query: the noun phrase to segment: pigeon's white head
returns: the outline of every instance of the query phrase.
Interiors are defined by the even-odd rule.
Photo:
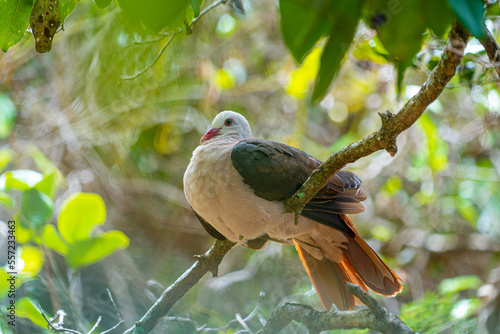
[[[251,130],[249,125],[246,119],[241,114],[231,111],[223,111],[218,114],[214,119],[212,123],[212,128],[201,138],[200,143],[203,143],[208,141],[215,137],[222,136],[226,138],[230,137],[236,137],[241,140],[246,139],[253,138]]]

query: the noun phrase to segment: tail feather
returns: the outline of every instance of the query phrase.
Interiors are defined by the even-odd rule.
[[[357,298],[348,292],[346,282],[358,285],[366,291],[370,290],[385,296],[393,296],[402,290],[401,280],[382,260],[359,235],[346,215],[340,215],[347,225],[351,227],[355,238],[347,237],[347,248],[332,247],[325,250],[324,246],[320,248],[294,239],[294,243],[303,264],[312,282],[325,309],[329,310],[333,303],[341,310],[352,310],[356,304],[362,304]],[[343,254],[337,254],[340,248]],[[329,260],[328,257],[333,260],[338,259],[339,262]]]
[[[355,297],[347,291],[346,283],[349,279],[348,275],[344,268],[341,264],[332,262],[325,258],[319,260],[309,254],[304,248],[300,246],[298,242],[294,240],[294,243],[303,264],[309,276],[325,309],[328,311],[333,303],[341,310],[352,310],[355,305]]]

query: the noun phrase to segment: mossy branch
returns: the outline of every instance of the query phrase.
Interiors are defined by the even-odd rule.
[[[304,207],[327,182],[336,173],[348,164],[352,163],[377,151],[384,149],[393,156],[397,153],[396,138],[400,134],[414,124],[427,108],[443,91],[446,85],[455,74],[456,70],[462,59],[469,36],[465,29],[458,24],[454,24],[449,34],[445,50],[439,62],[417,94],[410,99],[396,115],[389,112],[379,113],[382,119],[381,129],[333,154],[318,168],[314,171],[308,179],[285,204],[285,212],[295,212],[298,216]]]
[[[370,329],[385,333],[411,334],[415,332],[396,316],[389,312],[386,308],[381,306],[370,296],[358,286],[347,282],[348,290],[355,295],[367,305],[369,309],[364,309],[357,311],[341,311],[335,309],[325,312],[318,311],[309,306],[300,304],[288,303],[280,306],[273,311],[265,326],[258,334],[268,334],[277,333],[288,325],[292,320],[303,323],[308,329],[310,333],[319,333],[324,330],[345,329]]]

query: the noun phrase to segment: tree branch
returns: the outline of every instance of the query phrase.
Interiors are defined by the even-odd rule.
[[[357,311],[341,311],[334,309],[326,312],[316,311],[312,307],[305,305],[291,303],[287,303],[275,309],[272,313],[263,329],[257,334],[268,334],[277,333],[288,325],[292,320],[303,323],[307,327],[311,333],[318,333],[323,330],[346,329],[350,329],[355,328],[376,330],[383,333],[388,333],[409,334],[415,332],[410,328],[396,316],[389,312],[386,308],[381,306],[371,297],[358,286],[347,282],[348,290],[359,298],[370,308]]]
[[[161,318],[166,315],[173,305],[190,289],[208,272],[212,272],[214,276],[217,276],[217,269],[225,254],[235,245],[227,240],[223,241],[217,240],[211,248],[203,255],[197,256],[197,260],[192,266],[169,287],[167,288],[156,302],[139,321],[137,321],[133,327],[124,332],[127,334],[142,334],[149,333],[156,325]]]
[[[298,215],[315,194],[325,185],[332,176],[349,163],[354,162],[379,150],[386,149],[393,157],[397,152],[396,137],[415,123],[425,110],[443,91],[446,85],[454,75],[457,67],[461,61],[469,36],[463,27],[455,23],[450,32],[445,50],[439,62],[417,94],[410,99],[397,114],[393,114],[388,111],[380,114],[382,121],[381,129],[333,154],[319,167],[311,174],[309,178],[285,204],[285,212],[294,212]]]
[[[485,49],[488,56],[495,70],[500,77],[500,48],[494,37],[491,33],[486,27],[485,29],[486,33],[485,37],[479,40]]]

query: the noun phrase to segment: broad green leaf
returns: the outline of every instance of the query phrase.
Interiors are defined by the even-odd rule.
[[[17,115],[17,111],[15,106],[11,99],[5,94],[0,94],[0,139],[7,138],[9,135]]]
[[[311,99],[313,103],[324,97],[325,94],[338,71],[342,60],[348,50],[354,36],[361,12],[363,0],[344,0],[331,3],[333,17],[329,17],[332,21],[332,29],[330,32],[330,36],[322,54],[320,68]]]
[[[20,258],[24,263],[24,267],[19,274],[23,276],[34,276],[38,274],[42,268],[44,260],[43,255],[39,248],[31,246],[23,245],[21,249]]]
[[[193,11],[194,15],[194,17],[198,17],[200,14],[200,5],[201,1],[197,0],[189,0],[189,5]]]
[[[284,42],[290,50],[296,61],[300,63],[304,57],[312,48],[321,37],[325,35],[331,30],[332,24],[331,20],[327,17],[327,13],[332,11],[331,2],[326,0],[315,1],[301,0],[279,0],[281,19],[281,28]]]
[[[53,38],[57,30],[61,23],[61,14],[59,8],[59,0],[36,0],[30,18],[30,24],[35,42],[35,48],[37,52],[41,53],[50,51],[52,44]]]
[[[285,87],[287,94],[294,96],[299,99],[306,97],[307,95],[310,84],[316,77],[319,69],[322,47],[318,46],[313,49],[304,59],[302,65],[296,69],[290,72],[290,78]]]
[[[110,5],[111,1],[112,0],[95,0],[96,4],[99,7],[97,8],[103,9]]]
[[[163,29],[174,30],[182,26],[185,18],[188,5],[188,1],[184,0],[146,0],[142,1],[130,0],[118,0],[118,3],[129,21],[134,24],[140,22],[148,29],[155,34]]]
[[[377,30],[378,36],[389,53],[398,70],[397,83],[397,91],[399,96],[401,91],[403,76],[406,69],[411,63],[413,58],[421,48],[425,31],[427,27],[425,15],[425,5],[424,1],[402,0],[398,1],[397,7],[389,7],[387,1],[383,0],[373,0],[368,2],[368,8],[370,15],[368,19],[370,25]]]
[[[16,315],[23,318],[27,318],[37,325],[43,328],[47,328],[47,323],[40,311],[36,302],[28,297],[23,297],[17,300],[16,307]]]
[[[106,211],[105,205],[102,199],[98,194],[86,193],[74,193],[62,204],[57,224],[59,232],[65,241],[71,244],[88,239],[96,226],[105,223]]]
[[[64,177],[60,170],[55,166],[39,148],[34,145],[28,145],[28,153],[33,160],[40,171],[46,176],[55,173],[56,179],[55,181],[58,186],[63,180],[64,182]]]
[[[451,25],[455,17],[453,11],[450,6],[448,0],[425,0],[425,15],[428,26],[436,36],[440,37],[444,36],[448,29]]]
[[[0,2],[0,48],[4,53],[10,48],[20,41],[28,29],[30,16],[33,5],[33,0],[4,0]]]
[[[73,11],[79,0],[59,0],[59,5],[61,17],[61,24],[64,25],[65,20]]]
[[[8,171],[4,173],[0,177],[0,190],[8,190],[12,189],[24,191],[32,187],[43,179],[43,175],[37,172],[30,170],[15,170],[13,171]]]
[[[11,161],[14,154],[14,151],[13,151],[9,149],[1,149],[0,152],[0,171],[2,171],[10,162]]]
[[[120,249],[125,249],[129,244],[129,240],[127,236],[120,231],[110,231],[99,235],[99,236],[77,242],[69,246],[69,251],[66,260],[70,266],[76,269],[96,263]]]
[[[13,204],[12,199],[7,193],[3,192],[0,191],[0,205],[4,207],[9,209],[13,207]]]
[[[44,245],[62,255],[68,254],[68,246],[61,237],[57,231],[54,225],[46,224],[44,227],[42,234],[42,241]]]
[[[484,18],[484,0],[448,0],[451,7],[461,23],[469,30],[472,35],[479,39],[485,37]]]
[[[39,182],[32,188],[40,191],[48,196],[52,199],[54,198],[57,190],[56,181],[56,174],[54,173],[50,173],[52,174],[47,175]]]
[[[442,280],[439,286],[439,293],[444,294],[453,293],[469,289],[476,289],[480,287],[483,281],[477,276],[473,275],[467,276],[459,276]]]
[[[26,220],[29,226],[36,229],[41,227],[51,218],[53,211],[54,207],[54,203],[47,195],[36,189],[27,189],[22,194],[22,198],[20,211],[22,220]]]

